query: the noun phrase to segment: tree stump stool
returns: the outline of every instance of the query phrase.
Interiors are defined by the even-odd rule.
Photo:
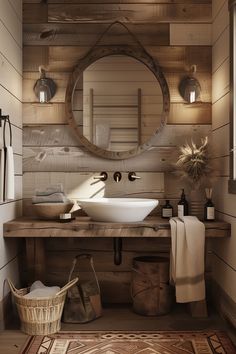
[[[141,257],[137,257],[133,259],[131,293],[133,301],[133,310],[139,314],[149,316],[164,315],[170,311],[173,300],[173,290],[169,283],[169,260],[168,258],[152,256],[145,256]]]

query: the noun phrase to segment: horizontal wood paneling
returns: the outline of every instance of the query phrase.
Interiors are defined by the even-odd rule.
[[[122,180],[118,183],[114,181],[113,172],[108,172],[108,179],[105,183],[99,180],[94,180],[93,177],[99,175],[100,171],[95,171],[93,172],[59,172],[36,172],[38,173],[30,172],[25,172],[23,177],[24,179],[24,197],[30,198],[35,194],[35,190],[44,189],[50,184],[61,183],[64,185],[64,189],[69,198],[73,199],[107,195],[113,196],[138,195],[151,193],[161,195],[164,191],[164,177],[162,173],[150,172],[144,172],[134,171],[142,178],[133,182],[133,183],[128,180],[128,172],[123,172]]]
[[[2,236],[2,226],[0,229],[0,269],[16,256],[18,252],[18,249],[17,244],[14,239],[4,240]],[[0,220],[1,224],[13,219],[17,216],[20,216],[22,212],[22,204],[21,200],[16,202],[12,202],[5,204],[0,204]],[[2,295],[2,291],[1,293],[0,297]]]
[[[90,24],[86,23],[82,24],[78,24],[60,23],[55,24],[44,22],[46,23],[38,24],[33,23],[29,24],[24,24],[24,45],[41,45],[46,46],[63,45],[67,46],[75,45],[79,46],[78,51],[78,57],[87,51],[97,42],[99,36],[108,28],[108,24]],[[159,45],[169,45],[169,24],[156,23],[154,27],[152,24],[138,24],[128,23],[127,27],[137,38],[144,46]],[[134,44],[134,38],[118,24],[110,29],[98,45],[110,45],[115,43],[120,44]]]
[[[1,7],[0,20],[11,34],[12,38],[12,42],[13,41],[17,42],[20,47],[22,47],[22,24],[21,20],[15,10],[15,9],[10,1],[2,1],[1,3]],[[18,5],[19,1],[17,0],[16,1],[16,5]],[[10,57],[9,60],[11,59]]]
[[[65,104],[63,103],[45,104],[43,105],[39,103],[23,103],[23,123],[26,124],[36,124],[34,125],[43,124],[67,124],[67,120],[65,112]]]
[[[4,88],[0,85],[0,106],[2,110],[2,114],[9,115],[12,125],[13,124],[21,128],[22,126],[22,105],[21,101],[14,96]]]
[[[211,4],[128,4],[108,4],[104,5],[100,3],[95,5],[93,4],[67,4],[67,8],[62,4],[51,4],[47,5],[42,3],[40,4],[24,4],[24,18],[24,23],[41,23],[46,21],[53,22],[65,22],[69,23],[92,22],[106,22],[110,23],[116,21],[139,23],[152,22],[150,23],[161,22],[169,22],[173,21],[184,22],[189,22],[193,21],[198,22],[211,22]]]
[[[224,177],[229,177],[229,154],[222,157],[218,157],[211,159],[212,167],[214,170],[214,175]]]
[[[236,233],[236,218],[220,213],[217,215],[223,220],[230,223],[231,225],[231,233],[234,236],[223,242],[219,240],[217,240],[214,244],[214,245],[213,249],[215,254],[227,262],[229,266],[230,266],[235,269],[235,273],[236,271],[236,259],[235,255],[236,243],[236,237],[234,237]]]
[[[0,53],[0,85],[4,88],[6,89],[19,100],[21,101],[22,99],[22,77],[20,73],[14,69],[14,68],[4,56]]]
[[[106,160],[93,156],[88,152],[77,147],[45,147],[41,148],[33,147],[25,147],[23,151],[24,158],[23,167],[25,172],[36,171],[50,171],[48,172],[57,171],[61,172],[66,171],[76,172],[83,171],[91,171],[91,166],[98,171],[105,169],[107,171],[119,170],[150,171],[168,171],[173,169],[172,164],[177,158],[177,153],[176,148],[172,147],[162,148],[154,148],[150,151],[142,153],[142,156],[138,156],[130,160],[120,161]],[[91,165],[88,167],[88,159]],[[152,161],[156,161],[154,166]]]
[[[185,70],[190,70],[192,64],[196,63],[198,72],[205,72],[209,73],[211,70],[211,46],[162,46],[161,45],[153,46],[146,46],[146,50],[156,59],[164,71],[165,72],[185,72]],[[71,72],[76,64],[83,55],[87,53],[90,47],[70,46],[42,46],[28,45],[24,47],[24,71],[38,71],[39,64],[46,66],[48,71],[57,72],[63,72],[67,71]],[[156,37],[153,41],[157,42]],[[199,51],[201,52],[201,56],[199,56]]]
[[[19,155],[14,154],[14,169],[15,175],[22,175],[22,157],[23,156]]]
[[[20,46],[16,42],[12,40],[12,36],[2,22],[0,20],[0,31],[2,34],[2,39],[0,42],[0,51],[1,53],[16,70],[21,74],[22,70],[22,50]]]
[[[214,44],[212,48],[212,72],[214,73],[223,63],[229,56],[229,27],[226,27],[225,29],[217,40]]]
[[[212,41],[211,32],[211,24],[185,24],[177,24],[173,23],[175,24],[170,24],[170,45],[191,45],[189,46],[198,45],[196,46],[203,45],[207,45],[207,46],[211,45],[211,39]]]
[[[214,157],[221,156],[229,155],[229,135],[230,129],[229,124],[226,124],[226,125],[218,129],[212,131],[212,148],[213,152],[212,153]]]
[[[217,101],[212,105],[212,114],[213,118],[212,123],[212,128],[213,130],[218,128],[224,125],[229,123],[229,104],[230,94],[228,93],[224,96],[223,96]]]
[[[213,276],[215,280],[225,291],[230,297],[234,301],[236,301],[236,271],[234,270],[216,256],[213,259]]]
[[[212,1],[212,17],[214,21],[217,15],[221,9],[225,2],[227,2],[227,0],[216,0]]]
[[[212,102],[214,103],[229,92],[229,59],[226,59],[218,69],[213,73],[212,78]]]
[[[170,113],[168,119],[168,124],[183,124],[181,125],[188,124],[211,124],[211,120],[212,116],[211,111],[212,111],[212,107],[211,103],[207,103],[201,104],[203,103],[193,105],[189,105],[184,103],[172,103],[170,109]]]
[[[212,44],[214,45],[216,41],[220,36],[224,30],[229,24],[229,18],[228,5],[228,1],[225,1],[219,12],[217,14],[213,22],[212,27]]]
[[[30,125],[24,127],[23,138],[24,139],[23,144],[24,146],[35,147],[39,147],[43,148],[48,146],[53,147],[60,146],[58,147],[67,146],[76,147],[81,146],[77,141],[77,139],[68,125]],[[200,138],[211,133],[211,125],[193,125],[190,124],[186,125],[166,125],[163,129],[161,133],[156,137],[156,141],[154,141],[154,146],[163,147],[174,147],[180,145],[184,141],[188,139],[194,138],[194,140],[200,141]],[[131,159],[128,160],[130,163]]]
[[[22,23],[22,2],[24,1],[20,0],[9,0],[9,1],[11,5],[14,9],[21,23]]]
[[[2,284],[3,288],[2,287],[3,291],[0,292],[0,301],[7,295],[9,288],[8,286],[4,285],[7,278],[10,278],[14,284],[19,284],[19,268],[18,259],[16,256],[12,261],[8,263],[1,269],[0,270],[0,284]]]
[[[56,4],[48,6],[48,18],[49,22],[59,22],[63,21],[72,22],[77,22],[84,21],[84,17],[89,22],[111,22],[115,21],[134,22],[164,22],[177,21],[192,22],[190,21],[209,22],[211,15],[211,6],[208,4],[179,4],[137,4],[133,5],[129,4],[114,4],[112,5],[108,4],[105,6],[101,4],[92,5],[88,4],[72,4],[66,7],[66,11],[63,5]]]
[[[216,209],[223,213],[227,214],[231,216],[236,217],[235,200],[235,195],[229,194],[228,191],[228,177],[217,177],[219,178],[215,178],[214,185],[214,193],[215,195],[214,200],[216,205]],[[232,235],[233,238],[236,235]]]

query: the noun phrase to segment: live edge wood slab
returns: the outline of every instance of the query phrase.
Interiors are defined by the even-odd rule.
[[[38,220],[40,219],[22,217],[8,222],[4,224],[4,237],[42,238],[53,237],[171,237],[169,221],[157,216],[149,217],[142,222],[128,223],[118,223],[96,222],[85,216],[81,216],[70,222],[66,223],[62,223],[58,221]],[[204,222],[206,229],[206,238],[230,237],[230,224],[223,221],[214,221],[212,222]]]
[[[95,237],[131,237],[138,238],[142,237],[147,238],[154,237],[156,238],[171,237],[169,221],[156,216],[146,218],[145,221],[133,223],[114,223],[96,222],[85,216],[81,216],[68,223],[62,223],[58,221],[48,221],[24,217],[13,220],[4,224],[4,237],[9,238],[25,238],[27,265],[28,282],[29,284],[36,279],[44,280],[46,270],[45,267],[45,250],[44,239],[50,237],[59,238],[63,237],[67,238],[72,237],[86,237],[90,238]],[[206,238],[218,238],[229,237],[231,233],[231,225],[223,221],[216,221],[212,222],[204,222],[206,230]],[[198,301],[200,302],[189,303],[188,306],[192,317],[207,317],[207,310],[206,301]]]

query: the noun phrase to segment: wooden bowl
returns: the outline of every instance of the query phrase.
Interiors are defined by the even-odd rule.
[[[72,202],[69,202],[65,203],[44,203],[32,204],[32,206],[37,217],[43,219],[59,219],[59,215],[65,213],[69,213],[72,208],[74,205],[74,203]]]

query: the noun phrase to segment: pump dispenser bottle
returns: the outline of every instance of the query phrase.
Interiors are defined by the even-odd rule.
[[[188,215],[188,203],[185,196],[184,189],[182,189],[181,198],[179,202],[178,203],[178,217],[181,218],[184,216]]]

